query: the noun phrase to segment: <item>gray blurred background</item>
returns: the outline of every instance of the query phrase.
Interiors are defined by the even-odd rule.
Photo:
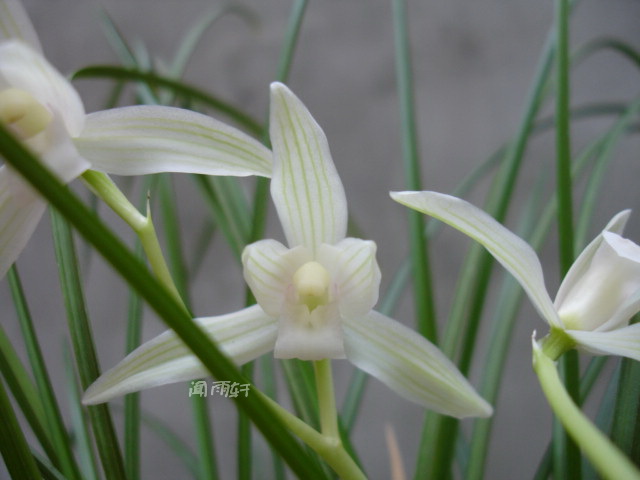
[[[409,1],[423,188],[448,192],[515,133],[543,44],[553,19],[553,1],[514,0],[427,0]],[[406,210],[389,199],[388,191],[404,189],[390,1],[328,0],[309,3],[289,82],[326,132],[346,191],[350,210],[365,235],[378,243],[378,258],[383,274],[383,292],[408,251]],[[23,0],[50,59],[65,74],[90,64],[119,63],[101,28],[97,6],[105,8],[130,43],[142,42],[152,56],[171,60],[184,34],[204,13],[221,6],[217,0]],[[292,1],[244,1],[259,21],[252,25],[232,14],[218,21],[204,37],[186,71],[185,80],[242,107],[260,120],[266,115],[269,82],[275,78],[278,57]],[[531,478],[550,434],[550,415],[530,366],[530,334],[536,328],[542,335],[547,328],[527,303],[519,318],[501,395],[496,406],[495,429],[490,448],[486,479]],[[48,219],[42,223],[18,263],[59,397],[64,402],[64,368],[61,362],[66,326],[55,267]],[[370,382],[353,441],[371,478],[387,478],[389,470],[383,431],[387,422],[395,428],[410,476],[416,457],[423,412],[374,380]],[[85,265],[86,291],[102,368],[113,366],[123,356],[127,290],[102,259],[94,258]],[[218,239],[199,270],[193,285],[193,311],[200,316],[227,313],[243,306],[245,283],[222,239]],[[573,71],[573,105],[599,101],[628,101],[638,94],[640,71],[619,56],[609,52],[596,54]],[[599,36],[615,36],[639,45],[640,2],[636,0],[584,0],[572,19],[572,47]],[[622,209],[640,207],[638,140],[631,136],[617,150],[592,224],[595,235],[612,215]],[[431,248],[440,320],[449,313],[451,296],[468,243],[461,235],[447,228]],[[143,394],[144,408],[166,420],[192,446],[194,442],[187,383],[153,389]],[[553,136],[541,135],[530,144],[508,225],[516,226],[522,201],[542,173],[553,182]],[[235,412],[229,401],[217,397],[211,404],[223,478],[235,477]],[[143,478],[173,479],[186,477],[186,470],[161,441],[147,431],[143,433]],[[192,250],[207,211],[192,181],[184,176],[176,180],[184,242]],[[89,112],[102,108],[107,95],[106,81],[76,81]],[[575,123],[573,142],[575,152],[611,123],[611,117]],[[0,283],[1,323],[17,343],[21,338],[5,280]],[[544,253],[549,291],[554,293],[558,285],[555,246],[552,242]],[[339,402],[353,372],[350,365],[339,360],[336,364]],[[395,317],[410,326],[414,320],[409,288]],[[151,313],[145,317],[144,339],[150,339],[165,328]],[[134,238],[106,209],[103,215],[132,246]],[[640,241],[640,217],[633,215],[627,233],[630,238]],[[484,182],[468,197],[477,204],[482,203],[489,182]],[[283,238],[272,209],[267,237]],[[484,360],[481,351],[470,379],[475,385]],[[269,463],[266,452],[255,461]],[[116,423],[121,424],[120,410],[115,410]],[[259,469],[254,478],[265,478]]]

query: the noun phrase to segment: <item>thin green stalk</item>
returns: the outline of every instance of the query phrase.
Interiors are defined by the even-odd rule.
[[[339,437],[328,436],[314,429],[294,415],[284,409],[272,400],[261,393],[259,393],[267,403],[271,405],[274,413],[287,428],[294,433],[330,465],[342,480],[365,480],[366,476],[362,472],[353,459],[342,445]]]
[[[556,159],[556,173],[558,208],[558,236],[560,277],[564,277],[574,262],[574,238],[571,169],[570,99],[569,74],[570,70],[569,43],[569,0],[556,0]],[[580,452],[576,447],[556,424],[554,428],[554,477],[579,480],[581,476]],[[576,402],[579,395],[579,368],[577,352],[570,352],[561,360],[561,368],[569,394]]]
[[[51,440],[57,452],[57,457],[52,459],[54,466],[71,479],[80,479],[81,477],[79,469],[70,446],[70,441],[58,405],[38,340],[17,270],[14,265],[8,272],[8,278],[14,303],[20,323],[27,352],[44,410],[46,422]]]
[[[565,389],[553,360],[547,356],[542,348],[535,343],[533,350],[533,365],[544,393],[550,405],[557,417],[603,478],[611,480],[637,480],[640,476],[640,472],[618,448],[584,416]]]
[[[41,478],[41,476],[18,421],[2,381],[0,381],[0,431],[2,431],[2,435],[0,435],[0,452],[3,456],[6,467],[13,480],[36,480]]]
[[[417,191],[422,190],[418,140],[416,121],[414,93],[412,74],[411,54],[406,6],[406,0],[394,0],[393,5],[395,48],[396,54],[396,72],[400,107],[404,170],[407,189]],[[424,216],[417,211],[408,210],[411,257],[413,272],[413,287],[417,324],[417,330],[430,341],[436,342],[437,337],[435,301],[433,291],[427,241],[424,231]]]
[[[146,216],[142,215],[131,203],[110,178],[109,176],[101,172],[89,170],[82,174],[85,184],[131,227],[139,238],[153,272],[174,296],[179,303],[184,303],[175,285],[161,249],[149,210]]]
[[[338,429],[337,412],[335,401],[335,397],[330,358],[313,362],[316,380],[316,386],[318,397],[321,430],[322,434],[332,439],[339,439],[340,437]]]
[[[558,210],[558,224],[560,271],[562,278],[574,262],[573,217],[571,169],[570,104],[569,73],[570,66],[569,57],[569,0],[556,0],[556,35],[557,39],[556,72],[556,159]]]
[[[237,382],[241,384],[248,383],[233,364],[196,324],[164,286],[160,284],[110,230],[66,187],[39,162],[4,126],[0,125],[0,139],[1,153],[8,164],[27,179],[43,197],[61,212],[85,238],[147,302],[193,352],[214,377]],[[256,394],[235,398],[236,405],[248,414],[270,442],[281,454],[296,475],[302,478],[325,478],[305,452],[280,423],[273,422],[273,410],[261,396]],[[83,389],[93,380],[81,375]],[[110,479],[116,479],[121,477],[113,475]],[[79,362],[80,367],[85,368],[83,363]],[[91,407],[90,412],[99,407]]]

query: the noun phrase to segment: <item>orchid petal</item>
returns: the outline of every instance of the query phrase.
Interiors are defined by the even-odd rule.
[[[88,405],[102,403],[125,394],[171,383],[203,377],[209,375],[207,370],[171,329],[142,345],[132,352],[118,364],[98,378],[86,391],[83,398],[83,403]],[[231,314],[195,319],[196,323],[205,331],[236,364],[240,365],[252,360],[273,349],[276,335],[276,321],[270,317],[258,306],[253,306]]]
[[[43,132],[35,137],[26,141],[27,145],[31,147],[40,158],[43,164],[47,166],[64,184],[68,183],[79,176],[85,171],[91,167],[90,163],[80,155],[68,134],[60,118],[56,113],[51,123],[45,132]],[[41,139],[43,144],[40,148],[38,144]]]
[[[492,407],[476,393],[474,389],[454,365],[439,349],[417,333],[397,322],[379,313],[373,311],[364,316],[345,320],[343,325],[347,358],[359,368],[380,380],[401,396],[437,412],[459,418],[474,416],[486,417],[492,415]]]
[[[15,39],[19,40],[27,44],[40,53],[42,50],[37,34],[22,4],[19,0],[0,0],[0,41]]]
[[[323,131],[300,100],[284,84],[272,83],[271,91],[270,134],[274,157],[273,174],[271,184],[271,194],[288,242],[291,247],[303,245],[315,251],[321,243],[334,244],[345,237],[347,222],[347,207],[344,189],[332,160],[327,141]]]
[[[241,131],[205,115],[183,109],[161,106],[132,106],[97,112],[87,116],[85,128],[75,142],[78,149],[86,158],[90,158],[95,169],[117,175],[138,175],[165,172],[177,172],[216,175],[246,176],[251,175],[270,176],[272,168],[271,152],[257,141]]]
[[[578,256],[565,276],[558,290],[554,303],[556,309],[563,303],[567,295],[584,275],[590,266],[592,258],[602,242],[602,233],[607,231],[613,233],[622,234],[623,230],[631,212],[630,210],[624,210],[613,217],[602,232],[593,240],[589,244]]]
[[[328,268],[332,280],[336,285],[337,290],[336,294],[339,299],[340,314],[344,317],[352,317],[364,315],[370,311],[376,303],[378,299],[381,274],[375,257],[376,253],[376,246],[374,242],[351,238],[347,238],[334,245],[322,244],[318,251],[317,260]]]
[[[583,267],[579,277],[575,275],[561,302],[556,301],[557,311],[566,329],[573,330],[604,331],[621,326],[629,321],[630,317],[636,313],[633,309],[637,304],[633,297],[640,289],[640,246],[616,233],[605,231],[598,238],[597,247]]]
[[[257,301],[266,313],[275,317],[279,316],[282,311],[286,292],[296,270],[304,263],[311,260],[311,253],[302,246],[291,250],[275,240],[262,240],[249,245],[245,249],[242,254],[243,272],[246,281]]]
[[[545,285],[541,264],[535,252],[527,243],[507,229],[488,214],[465,201],[455,197],[434,192],[392,192],[391,197],[400,203],[441,220],[482,244],[519,282],[542,317],[552,326],[560,328],[561,324]]]
[[[46,208],[47,204],[17,174],[4,166],[0,168],[0,278],[4,277],[10,267],[14,263],[32,235]]]
[[[625,299],[617,308],[613,316],[600,326],[593,331],[595,332],[602,332],[616,329],[627,326],[631,318],[640,311],[640,290]]]
[[[71,84],[40,54],[22,42],[15,40],[0,43],[0,90],[13,87],[28,92],[40,103],[54,113],[60,115],[68,133],[73,137],[79,135],[84,125],[85,115],[83,104],[78,94]]]
[[[640,324],[634,324],[626,327],[604,332],[600,331],[589,331],[567,330],[565,332],[577,342],[577,348],[595,355],[614,355],[626,357],[640,361]]]

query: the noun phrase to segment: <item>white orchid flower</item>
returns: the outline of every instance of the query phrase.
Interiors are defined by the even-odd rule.
[[[486,213],[461,199],[436,192],[393,192],[390,196],[398,202],[447,223],[482,244],[519,282],[540,314],[550,324],[552,331],[563,331],[576,348],[597,355],[618,355],[640,360],[640,324],[629,325],[630,318],[640,311],[640,246],[621,236],[630,212],[626,210],[616,215],[605,228],[583,251],[577,258],[562,282],[554,302],[550,297],[545,286],[541,264],[535,252],[527,243],[507,229]]]
[[[375,257],[376,245],[372,242],[346,237],[347,207],[343,187],[332,160],[324,133],[298,98],[284,84],[274,83],[271,88],[270,136],[273,147],[273,167],[271,194],[289,246],[273,240],[263,240],[247,246],[242,256],[245,278],[259,304],[228,315],[195,319],[199,324],[237,364],[242,364],[274,349],[276,357],[312,360],[346,357],[356,366],[382,381],[402,396],[439,412],[458,417],[491,415],[492,409],[475,391],[453,364],[433,345],[417,333],[372,309],[378,298],[380,272]],[[101,403],[123,394],[168,383],[202,377],[207,372],[171,330],[141,346],[95,382],[86,392],[83,401],[87,404]]]
[[[88,169],[122,175],[134,175],[164,172],[198,173],[216,175],[271,175],[271,152],[244,133],[204,115],[181,109],[159,106],[137,106],[114,109],[86,115],[81,99],[70,83],[43,57],[39,40],[19,0],[0,0],[0,121],[7,127],[63,182],[68,183]],[[23,250],[46,208],[46,202],[14,171],[6,165],[0,167],[0,279]]]

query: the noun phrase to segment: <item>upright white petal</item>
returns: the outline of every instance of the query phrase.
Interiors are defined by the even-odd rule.
[[[577,342],[577,348],[595,355],[616,355],[630,358],[635,360],[640,361],[640,324],[634,324],[629,326],[609,331],[588,331],[568,330],[565,332]]]
[[[565,327],[572,330],[610,330],[627,322],[636,311],[628,311],[628,299],[636,297],[640,289],[640,246],[614,233],[605,231],[601,235],[596,249],[590,257],[586,266],[579,277],[575,276],[571,278],[572,284],[567,288],[561,301],[555,301],[559,316]],[[620,311],[624,311],[626,318],[621,316]]]
[[[137,348],[114,367],[99,377],[86,391],[83,398],[83,403],[88,405],[102,403],[122,395],[166,384],[208,376],[207,370],[171,329]],[[194,319],[231,359],[239,365],[252,360],[273,349],[276,335],[276,323],[274,319],[266,315],[259,306],[253,306],[231,314]]]
[[[554,304],[556,308],[564,302],[566,296],[576,283],[585,273],[588,269],[592,258],[602,241],[602,233],[601,233],[580,253],[565,276],[560,286],[555,299]],[[613,217],[602,232],[609,231],[621,235],[631,212],[630,210],[624,210]]]
[[[0,169],[0,278],[4,277],[10,267],[14,263],[32,235],[45,210],[47,205],[17,174],[3,165]]]
[[[36,51],[41,52],[42,50],[37,34],[22,4],[19,0],[0,0],[0,41],[13,39],[20,40],[29,45]]]
[[[376,258],[376,246],[375,242],[351,238],[347,238],[334,245],[322,244],[318,250],[317,261],[326,266],[328,270],[336,289],[335,295],[338,299],[340,312],[343,317],[352,317],[365,315],[374,307],[378,299],[381,274]]]
[[[392,192],[391,197],[398,202],[416,210],[434,217],[452,226],[481,244],[513,275],[523,288],[542,317],[552,326],[560,328],[561,324],[545,285],[541,264],[534,250],[523,240],[511,232],[485,212],[459,198],[434,192]]]
[[[86,158],[90,158],[94,168],[111,174],[128,175],[138,175],[165,172],[197,173],[211,175],[247,176],[251,175],[270,176],[272,169],[272,153],[257,141],[241,131],[205,115],[182,109],[160,106],[132,106],[97,112],[87,116],[85,128],[75,142],[78,149]]]
[[[439,413],[460,418],[472,416],[486,417],[492,415],[492,408],[485,400],[481,398],[452,362],[436,347],[419,334],[397,322],[373,310],[366,316],[348,319],[344,322],[345,346],[347,358],[359,368],[380,380],[401,396]]]
[[[75,89],[42,55],[17,39],[0,43],[0,91],[12,87],[28,92],[40,103],[46,107],[53,113],[59,115],[64,123],[69,135],[73,137],[79,135],[84,125],[85,115],[83,104]]]
[[[295,272],[304,263],[312,260],[310,251],[304,247],[289,249],[275,240],[263,240],[249,245],[244,250],[242,256],[244,278],[256,299],[265,312],[275,317],[279,317],[283,311],[286,294]]]
[[[321,243],[334,244],[345,237],[347,222],[347,205],[343,187],[332,160],[327,141],[323,131],[300,100],[284,84],[272,83],[271,88],[270,134],[274,156],[273,174],[271,184],[271,194],[288,242],[290,246],[305,245],[314,251]]]

